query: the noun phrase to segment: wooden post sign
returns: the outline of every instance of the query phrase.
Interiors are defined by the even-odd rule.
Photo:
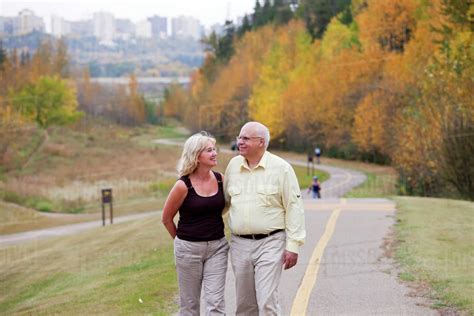
[[[105,204],[109,204],[110,214],[110,224],[113,224],[113,206],[112,189],[103,189],[101,190],[102,194],[102,216],[103,226],[105,226]]]

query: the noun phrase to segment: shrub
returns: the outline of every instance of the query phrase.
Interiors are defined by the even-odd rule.
[[[51,202],[44,200],[37,202],[34,208],[41,212],[52,212],[54,207],[53,208],[53,204]]]

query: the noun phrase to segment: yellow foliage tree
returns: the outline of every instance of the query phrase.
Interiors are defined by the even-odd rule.
[[[278,31],[273,46],[265,56],[265,60],[259,71],[260,75],[258,80],[253,87],[252,94],[249,103],[249,115],[251,119],[259,121],[266,125],[269,129],[273,138],[284,140],[284,132],[288,126],[288,113],[297,110],[291,102],[285,102],[283,96],[287,89],[291,80],[301,75],[301,71],[302,65],[306,65],[309,57],[308,52],[311,46],[311,39],[309,35],[305,30],[303,24],[297,22],[293,22]]]
[[[376,50],[381,49],[388,51],[402,52],[406,44],[410,39],[416,27],[416,20],[415,15],[418,5],[418,1],[414,0],[382,1],[378,0],[367,0],[368,8],[357,17],[357,21],[359,25],[360,33],[360,39],[366,50]]]

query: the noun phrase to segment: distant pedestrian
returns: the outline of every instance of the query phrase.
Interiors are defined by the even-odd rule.
[[[313,157],[313,153],[311,151],[308,153],[307,160],[307,173],[309,176],[310,172],[312,176],[314,173],[314,168]]]
[[[315,148],[315,153],[317,161],[317,164],[321,164],[320,163],[321,149],[318,147]]]
[[[321,186],[319,180],[317,176],[314,176],[313,179],[312,183],[309,187],[308,189],[308,193],[310,193],[311,192],[313,200],[318,198],[321,199],[321,195],[320,190],[321,192]]]

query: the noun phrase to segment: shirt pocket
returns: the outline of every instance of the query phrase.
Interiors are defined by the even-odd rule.
[[[235,200],[237,200],[241,198],[242,194],[241,195],[242,189],[243,188],[236,186],[229,186],[228,191],[228,193],[232,201],[235,202]]]
[[[275,206],[280,205],[279,200],[278,187],[275,185],[260,185],[258,186],[257,187],[257,193],[260,206],[266,206],[264,207]]]

